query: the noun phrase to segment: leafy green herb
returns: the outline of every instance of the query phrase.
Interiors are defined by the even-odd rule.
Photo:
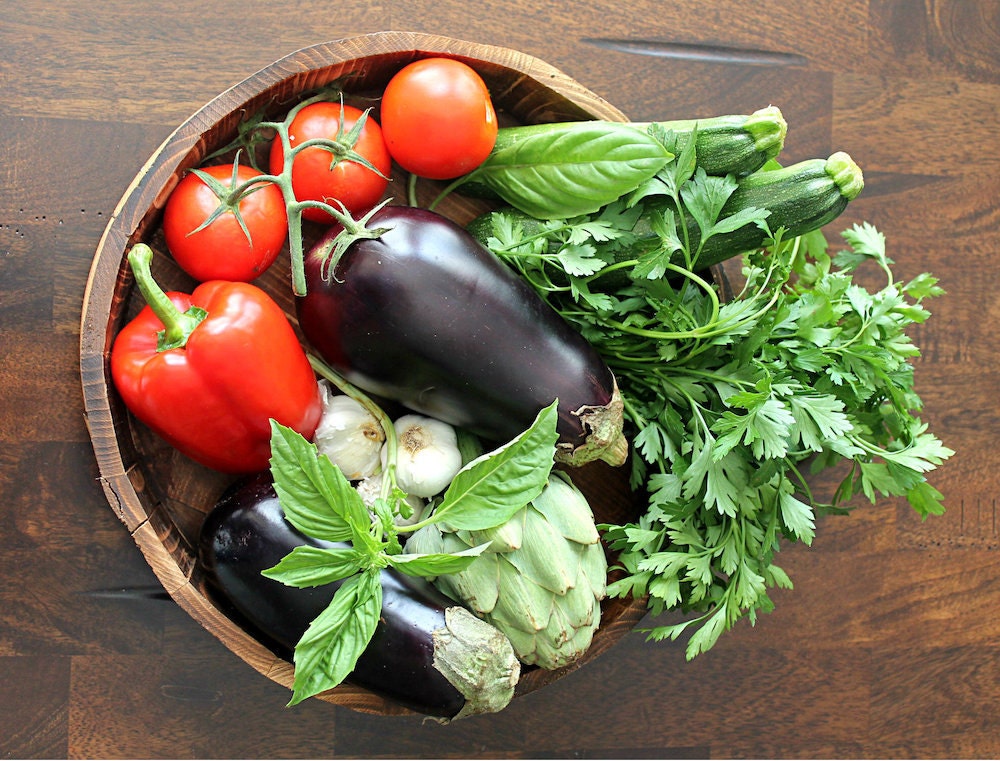
[[[294,652],[295,672],[292,698],[288,705],[294,705],[307,698],[340,684],[353,670],[360,655],[373,635],[380,615],[382,599],[382,589],[378,569],[370,568],[348,578],[335,594],[329,605],[310,625],[297,644]]]
[[[349,675],[373,636],[381,612],[382,594],[380,572],[388,567],[412,576],[433,577],[464,570],[489,544],[450,553],[402,553],[398,531],[412,531],[440,521],[471,530],[489,530],[505,523],[509,517],[543,490],[554,462],[557,412],[555,401],[539,413],[531,427],[509,443],[466,464],[443,495],[439,505],[429,518],[405,527],[396,527],[392,517],[402,512],[406,496],[395,484],[392,464],[384,470],[385,486],[372,514],[342,472],[297,432],[272,420],[271,468],[275,489],[288,522],[306,535],[343,544],[330,548],[299,546],[263,575],[298,588],[341,582],[327,609],[312,622],[294,650],[295,675],[290,706],[339,684]],[[321,364],[317,365],[324,375],[379,412],[378,419],[386,418],[369,399]],[[394,435],[391,423],[386,428],[387,438]]]
[[[472,180],[484,184],[513,206],[539,218],[569,216],[593,212],[648,180],[671,159],[672,155],[661,142],[645,132],[624,124],[599,121],[582,121],[562,124],[532,126],[514,142],[495,148],[485,162],[462,181]]]
[[[882,234],[865,222],[842,233],[848,247],[832,256],[820,230],[786,240],[781,229],[769,230],[765,211],[745,208],[737,217],[719,218],[734,183],[731,178],[709,176],[695,164],[692,142],[676,147],[667,133],[659,137],[678,157],[632,194],[590,215],[526,223],[517,212],[494,212],[487,246],[516,269],[599,350],[616,374],[624,399],[633,448],[631,483],[650,494],[645,513],[634,523],[601,526],[626,574],[609,588],[610,596],[647,595],[651,612],[680,611],[684,620],[647,629],[651,640],[675,639],[686,632],[689,659],[707,650],[738,621],[773,609],[768,590],[793,586],[787,574],[773,561],[782,541],[813,542],[820,514],[848,512],[853,497],[904,496],[922,517],[943,512],[942,497],[925,476],[952,454],[918,417],[923,405],[914,388],[912,360],[919,352],[904,331],[929,316],[923,300],[943,293],[932,276],[923,274],[906,284],[895,282]],[[699,251],[709,237],[745,224],[759,225],[770,237],[767,247],[742,254],[742,289],[728,301],[698,268]],[[845,462],[847,472],[832,498],[823,501],[809,489],[808,474]],[[885,275],[885,286],[872,292],[854,281],[855,271],[871,262]],[[659,243],[636,248],[633,227],[637,217],[657,214],[650,222]],[[686,238],[685,214],[696,220],[701,237],[696,247]],[[671,197],[676,211],[649,202],[658,196]]]
[[[543,489],[554,462],[555,445],[558,437],[556,430],[557,408],[551,405],[540,412],[537,422],[533,426],[510,442],[466,464],[459,472],[445,491],[441,504],[437,507],[431,520],[446,523],[453,529],[478,530],[482,528],[483,514],[490,515],[491,528],[507,522],[512,516],[537,497]],[[422,523],[410,527],[413,532],[426,523]]]

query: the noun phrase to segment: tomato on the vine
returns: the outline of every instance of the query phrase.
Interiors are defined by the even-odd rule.
[[[296,153],[292,161],[291,180],[293,193],[298,201],[321,201],[338,209],[342,206],[353,215],[367,212],[380,201],[387,187],[391,170],[391,158],[385,144],[380,126],[371,116],[352,106],[333,102],[321,101],[305,106],[295,115],[288,127],[288,138],[292,148],[309,140],[318,139],[331,141],[338,146],[332,151],[321,145],[307,147]],[[280,137],[275,137],[271,146],[269,162],[270,173],[278,176],[284,169],[284,152]],[[329,225],[337,220],[320,208],[306,207],[302,213],[304,218]],[[356,140],[350,145],[351,131],[364,115],[365,120]],[[370,168],[358,159],[370,162]]]
[[[181,268],[191,276],[202,282],[216,279],[248,282],[258,277],[273,264],[284,244],[288,233],[287,214],[283,195],[278,185],[268,182],[252,185],[239,199],[229,200],[230,190],[262,174],[243,164],[209,166],[187,173],[172,192],[165,205],[162,225],[168,249]]]
[[[487,86],[476,71],[464,63],[454,59],[437,57],[418,60],[404,67],[391,78],[384,92],[380,112],[381,125],[390,154],[401,167],[418,176],[441,180],[452,179],[472,171],[486,159],[495,144],[498,130],[497,118]]]

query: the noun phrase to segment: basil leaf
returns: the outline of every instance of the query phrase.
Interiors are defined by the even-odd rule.
[[[546,483],[554,462],[558,403],[554,402],[539,413],[531,427],[507,444],[470,462],[459,471],[445,492],[442,502],[434,513],[435,522],[445,522],[452,529],[481,530],[498,526],[506,522],[510,517],[540,494]]]
[[[366,555],[353,548],[321,548],[305,545],[296,547],[275,566],[262,572],[263,576],[279,581],[285,585],[299,588],[319,586],[337,581],[356,573],[362,568]]]
[[[647,133],[625,124],[601,121],[568,123],[525,134],[516,141],[494,151],[472,176],[517,209],[539,219],[566,218],[593,212],[644,184],[674,157],[662,143]]]
[[[489,547],[491,543],[487,543],[452,553],[411,553],[386,556],[389,564],[397,570],[410,576],[431,577],[458,573],[464,570]]]
[[[328,607],[314,619],[295,647],[294,656],[295,668],[292,697],[288,705],[293,705],[340,684],[354,669],[357,661],[370,642],[378,622],[382,605],[382,590],[379,570],[373,569],[349,578],[337,591]]]
[[[271,453],[271,471],[275,489],[286,517],[295,528],[313,538],[330,541],[345,541],[354,539],[362,528],[370,525],[370,517],[361,498],[340,470],[326,457],[319,457],[316,447],[295,431],[272,420]]]

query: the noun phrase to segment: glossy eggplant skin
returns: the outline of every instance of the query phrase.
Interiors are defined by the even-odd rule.
[[[275,565],[297,545],[335,546],[304,536],[286,521],[268,472],[241,480],[226,491],[206,518],[201,531],[199,555],[209,589],[235,610],[241,622],[280,656],[290,660],[296,643],[314,618],[327,607],[339,584],[299,589],[262,576],[260,572]],[[411,709],[431,716],[451,718],[465,706],[465,697],[433,666],[434,652],[433,632],[445,626],[445,610],[455,604],[422,580],[408,577],[391,570],[382,571],[383,611],[372,640],[348,680]]]
[[[341,229],[335,226],[311,250],[305,260],[307,295],[297,298],[298,321],[308,342],[336,370],[362,389],[472,432],[493,443],[504,443],[525,430],[540,410],[559,398],[559,434],[562,445],[572,450],[584,444],[590,431],[578,410],[608,405],[617,394],[613,374],[597,352],[520,278],[460,226],[437,213],[420,208],[387,206],[371,217],[368,228],[390,228],[377,239],[355,241],[329,274],[325,273],[321,254],[325,245]]]

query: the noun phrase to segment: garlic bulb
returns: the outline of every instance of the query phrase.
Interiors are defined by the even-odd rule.
[[[443,491],[462,467],[462,455],[458,446],[456,431],[452,426],[432,418],[414,414],[401,416],[394,424],[397,440],[396,484],[407,494],[428,499]],[[381,455],[383,468],[386,464],[387,447],[383,446]]]
[[[355,481],[377,474],[381,468],[380,452],[385,438],[384,432],[375,418],[357,400],[342,394],[332,394],[324,383],[323,388],[323,413],[314,437],[314,442],[319,452],[326,455],[343,473],[348,480]]]

